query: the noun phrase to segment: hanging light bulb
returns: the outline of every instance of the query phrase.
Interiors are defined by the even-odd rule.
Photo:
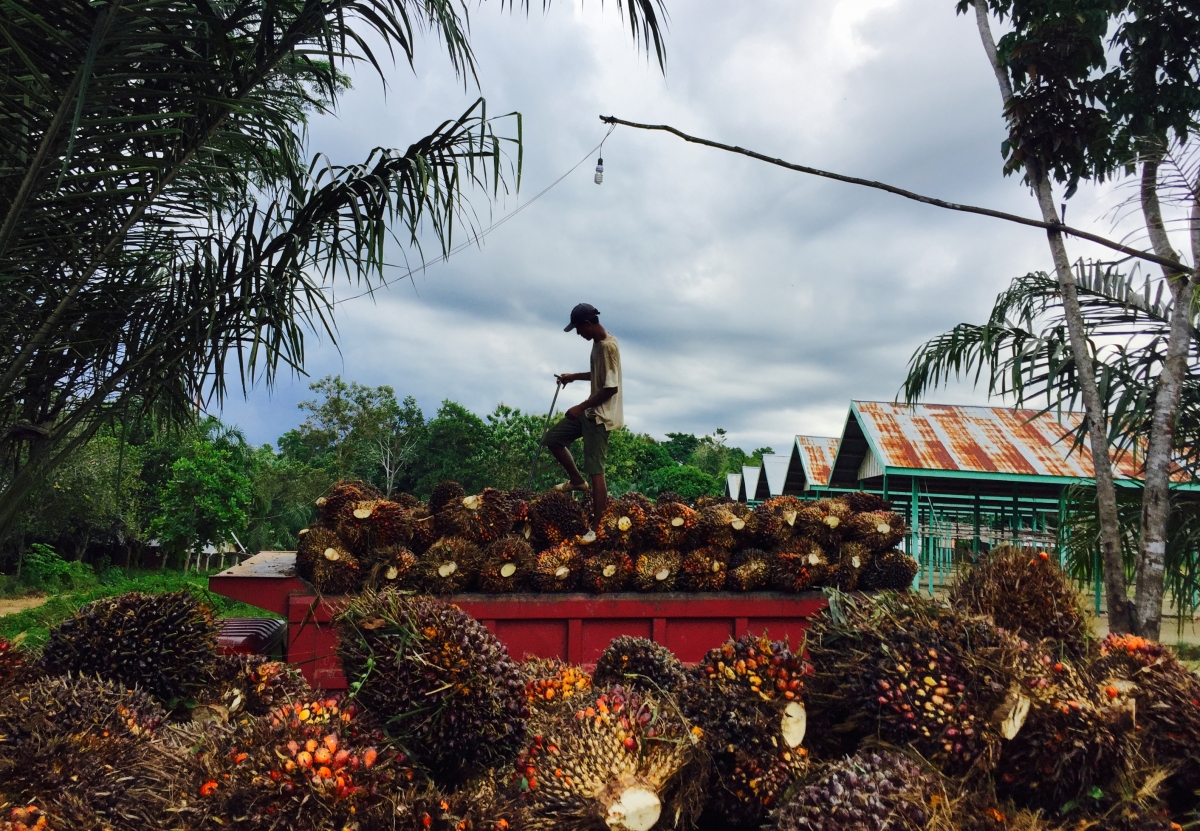
[[[598,185],[602,184],[604,175],[603,158],[599,157],[597,163],[595,170],[594,182]]]

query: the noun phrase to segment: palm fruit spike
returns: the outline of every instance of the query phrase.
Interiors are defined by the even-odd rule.
[[[411,510],[410,516],[412,527],[412,536],[410,542],[410,548],[419,555],[423,553],[440,538],[435,521],[434,515],[426,505],[420,505]]]
[[[572,544],[564,542],[547,549],[537,555],[531,575],[531,582],[538,591],[550,593],[572,592],[578,584],[582,573],[582,558],[579,548]]]
[[[538,734],[518,758],[514,779],[531,811],[525,827],[533,831],[582,831],[599,828],[614,831],[649,831],[663,815],[688,827],[694,822],[698,796],[695,776],[686,772],[695,760],[699,732],[677,715],[677,709],[649,695],[614,687],[593,692],[571,719],[546,719],[537,726]]]
[[[556,545],[569,540],[573,540],[588,530],[586,517],[582,508],[571,495],[557,491],[551,491],[537,497],[529,506],[531,526],[534,539],[545,546]]]
[[[697,537],[705,545],[730,550],[735,548],[739,540],[739,533],[746,529],[746,520],[733,511],[729,505],[711,505],[699,510],[697,521]]]
[[[706,731],[714,770],[710,808],[726,827],[755,827],[797,777],[808,769],[807,751],[803,746],[807,724],[803,677],[806,670],[802,660],[782,642],[772,642],[765,636],[748,635],[710,651],[695,669],[696,682],[686,688],[681,700],[686,715]]]
[[[214,821],[237,816],[239,825],[250,828],[320,829],[354,827],[360,817],[414,780],[414,772],[403,755],[387,747],[387,737],[363,723],[357,715],[354,703],[344,706],[337,698],[297,701],[272,710],[267,717],[243,722],[230,732],[205,735],[196,758],[196,789],[188,797],[189,807]]]
[[[657,496],[655,502],[656,506],[661,506],[669,504],[687,504],[687,500],[678,493],[671,491],[662,491]]]
[[[78,673],[98,676],[122,684],[140,686],[152,695],[171,706],[200,687],[205,682],[205,670],[215,660],[217,628],[211,608],[200,602],[186,590],[154,595],[134,592],[89,603],[51,630],[41,658],[42,668],[53,674]]]
[[[954,775],[968,769],[982,757],[990,758],[1001,743],[1000,724],[1009,723],[1020,728],[1022,701],[1017,670],[1018,639],[998,628],[988,619],[911,594],[851,595],[834,594],[831,599],[837,613],[823,613],[813,618],[804,643],[816,672],[807,678],[809,711],[816,722],[827,726],[817,737],[826,751],[839,756],[867,735],[898,746],[909,745],[931,763]]]
[[[415,580],[419,560],[414,553],[402,545],[393,545],[373,552],[371,557],[374,561],[364,583],[365,586],[378,589],[388,586],[411,588]]]
[[[506,493],[486,487],[480,494],[465,496],[461,503],[468,513],[468,538],[479,545],[484,546],[509,533],[513,526],[512,505]]]
[[[370,504],[371,512],[369,518],[373,525],[376,538],[380,544],[384,546],[407,545],[412,537],[412,522],[410,514],[411,509],[393,501],[379,500]]]
[[[862,590],[891,590],[898,591],[910,589],[918,570],[918,565],[915,559],[898,549],[873,555],[860,576],[858,588]]]
[[[990,553],[984,560],[965,573],[951,591],[950,602],[976,613],[992,616],[998,626],[1021,634],[1026,639],[1032,641],[1050,638],[1062,643],[1072,654],[1082,655],[1091,625],[1085,618],[1074,586],[1048,554],[1031,549],[1002,546]]]
[[[312,584],[323,595],[338,595],[355,593],[362,587],[364,576],[359,559],[339,542],[321,549],[312,559]]]
[[[582,588],[597,593],[621,592],[628,584],[633,568],[633,562],[628,554],[623,550],[602,548],[585,556],[581,581]]]
[[[909,532],[903,519],[899,514],[879,511],[854,514],[846,522],[846,535],[847,539],[863,544],[872,552],[877,552],[891,549],[900,543]]]
[[[0,734],[6,738],[0,745],[0,756],[23,741],[81,734],[109,734],[131,737],[152,736],[166,718],[166,713],[149,694],[137,688],[102,680],[92,676],[64,674],[46,677],[27,685],[13,687],[0,697]]]
[[[1051,640],[1035,646],[1022,642],[1019,657],[1022,683],[1012,694],[1022,696],[1023,721],[1019,726],[1014,722],[1003,735],[1007,739],[993,775],[998,792],[1030,807],[1039,807],[1049,812],[1070,801],[1086,802],[1095,788],[1106,787],[1113,771],[1123,769],[1133,760],[1134,708],[1112,706],[1076,671],[1068,659],[1053,655],[1043,647],[1061,651]]]
[[[485,627],[457,607],[429,597],[409,597],[393,591],[364,594],[350,601],[337,619],[339,630],[339,653],[350,682],[361,683],[357,699],[387,723],[389,732],[439,784],[456,784],[487,768],[507,763],[523,743],[528,713],[520,669],[499,640]]]
[[[433,594],[456,594],[467,590],[477,578],[481,553],[476,545],[465,539],[454,537],[444,537],[433,544],[420,559],[418,564],[419,582],[423,589]]]
[[[776,831],[841,831],[848,828],[877,829],[881,831],[921,831],[931,819],[930,805],[946,801],[946,796],[938,781],[910,759],[898,753],[883,751],[859,755],[834,764],[818,781],[803,788],[774,812],[772,827]]]
[[[317,561],[321,558],[325,549],[332,546],[343,547],[340,539],[332,528],[321,523],[317,523],[301,531],[298,537],[296,560],[296,569],[297,575],[306,580],[313,583],[314,571]]]
[[[780,496],[765,501],[754,509],[759,538],[764,547],[770,548],[789,540],[793,536],[799,511],[804,507],[804,503],[792,496]]]
[[[717,592],[725,588],[730,552],[723,548],[707,546],[690,551],[683,556],[680,567],[680,587],[685,590],[699,592]]]
[[[512,526],[511,532],[527,540],[532,539],[532,528],[530,517],[529,501],[536,497],[533,492],[522,489],[514,489],[505,495]]]
[[[839,498],[845,502],[854,513],[892,512],[891,504],[880,496],[862,491],[841,494]]]
[[[287,703],[308,700],[314,693],[296,668],[283,662],[270,660],[264,655],[222,654],[210,670],[208,683],[197,696],[199,706],[221,707],[232,721],[246,716],[260,717]],[[192,716],[195,721],[198,715],[193,707]]]
[[[432,490],[428,502],[429,509],[435,514],[439,513],[452,505],[458,505],[466,495],[462,485],[452,480],[441,480]]]
[[[855,542],[845,542],[839,549],[838,560],[828,578],[828,585],[843,591],[852,591],[858,588],[859,579],[864,569],[869,566],[872,556],[865,545]]]
[[[592,680],[597,688],[618,685],[637,691],[650,691],[661,695],[680,690],[688,683],[687,673],[682,663],[669,649],[645,638],[623,635],[614,639],[597,660]]]
[[[674,590],[677,582],[681,559],[678,552],[669,550],[652,550],[641,553],[634,561],[634,566],[629,582],[631,589],[642,592],[668,592]]]
[[[521,663],[521,670],[526,679],[525,694],[531,711],[561,711],[564,706],[573,708],[580,698],[589,694],[592,686],[592,677],[582,669],[554,659],[530,659]]]
[[[522,536],[510,535],[500,538],[486,547],[483,552],[483,557],[478,581],[480,590],[489,593],[502,593],[518,591],[526,585],[532,573],[535,557],[532,547]]]
[[[824,584],[832,573],[834,568],[822,547],[812,540],[800,538],[794,539],[774,552],[770,582],[778,590],[792,592],[805,591]]]
[[[388,497],[409,512],[420,504],[420,500],[415,496],[409,493],[403,492]]]
[[[747,548],[733,556],[726,583],[728,588],[739,591],[756,591],[766,588],[770,579],[774,561],[770,554],[760,549]]]
[[[361,480],[340,480],[330,487],[325,495],[317,499],[316,503],[324,519],[332,526],[346,514],[350,513],[357,503],[382,498],[382,494],[373,486]]]
[[[1158,643],[1130,635],[1109,635],[1100,645],[1100,655],[1089,671],[1099,689],[1101,700],[1114,707],[1128,708],[1130,703],[1134,705],[1141,739],[1141,752],[1150,762],[1173,770],[1164,785],[1166,800],[1176,810],[1195,801],[1195,793],[1200,790],[1200,679]]]
[[[695,511],[682,502],[670,502],[657,505],[653,519],[653,544],[659,549],[685,550],[689,547],[695,532],[698,517]]]
[[[598,536],[600,542],[610,547],[617,548],[627,551],[632,550],[636,540],[641,538],[648,521],[647,511],[641,500],[624,497],[611,503],[601,520]]]

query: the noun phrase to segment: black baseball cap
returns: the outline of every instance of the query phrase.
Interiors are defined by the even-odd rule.
[[[587,303],[578,303],[572,310],[570,314],[570,324],[564,328],[565,333],[575,329],[578,324],[595,321],[598,322],[599,310],[592,305]]]

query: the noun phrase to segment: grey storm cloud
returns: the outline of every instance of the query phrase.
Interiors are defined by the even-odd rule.
[[[593,302],[622,344],[628,426],[661,437],[667,430],[706,433],[723,426],[738,446],[785,448],[794,433],[837,434],[851,398],[892,400],[914,347],[959,322],[980,320],[1011,277],[1048,266],[1044,239],[1037,231],[918,205],[889,195],[809,177],[658,134],[620,127],[605,141],[605,184],[593,185],[591,149],[605,136],[599,114],[662,124],[797,162],[888,182],[933,195],[1032,216],[1036,206],[1019,181],[1001,176],[999,95],[971,18],[956,16],[950,0],[755,0],[668,0],[667,72],[637,51],[612,4],[565,2],[528,15],[503,12],[495,1],[475,7],[470,22],[480,82],[463,84],[431,37],[419,42],[416,72],[400,65],[388,71],[386,91],[369,71],[359,70],[336,115],[317,118],[309,126],[310,148],[341,164],[361,160],[376,146],[406,146],[483,95],[492,114],[520,111],[526,144],[521,189],[490,202],[484,191],[470,194],[476,223],[483,228],[526,202],[586,156],[570,176],[473,247],[368,297],[337,305],[338,344],[310,336],[304,377],[228,400],[222,414],[258,442],[269,442],[297,423],[309,380],[329,373],[414,396],[429,415],[447,397],[485,414],[500,402],[543,413],[554,391],[552,373],[585,369],[589,345],[562,330],[572,304]],[[1084,189],[1071,201],[1071,223],[1107,232],[1112,189]],[[982,393],[957,385],[936,396],[951,403],[982,402]],[[394,245],[389,261],[420,263],[420,253]],[[362,290],[343,282],[334,291],[343,299]],[[426,259],[437,255],[437,241],[423,236]],[[1074,257],[1096,253],[1075,245]]]

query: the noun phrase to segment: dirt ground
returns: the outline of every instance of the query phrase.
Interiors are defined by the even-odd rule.
[[[10,614],[18,613],[27,609],[34,608],[43,604],[49,599],[44,596],[27,596],[29,597],[11,598],[0,598],[0,617]]]

